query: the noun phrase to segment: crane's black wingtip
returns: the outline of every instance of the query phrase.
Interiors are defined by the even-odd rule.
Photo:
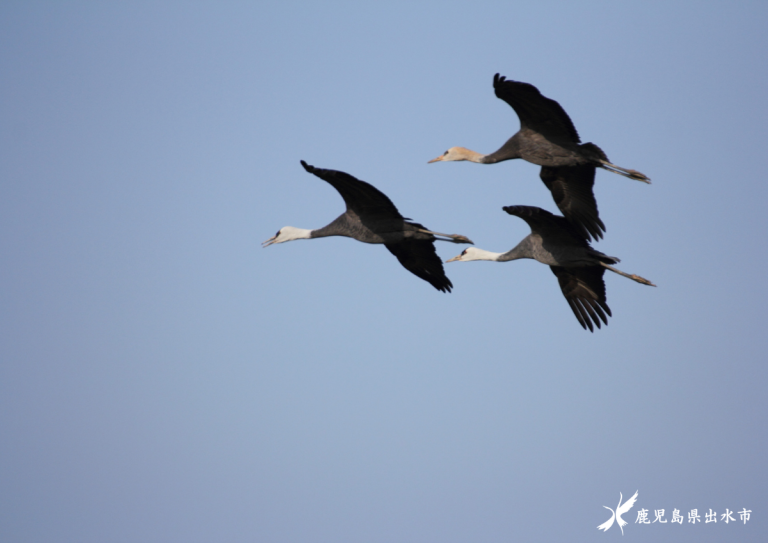
[[[502,210],[509,214],[513,215],[516,214],[517,208],[520,206],[506,206],[502,207]]]
[[[300,162],[304,169],[308,172],[312,173],[315,169],[313,166],[307,164],[304,160],[300,160]]]

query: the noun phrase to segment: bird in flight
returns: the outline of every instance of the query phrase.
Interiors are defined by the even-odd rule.
[[[428,163],[440,161],[467,161],[488,164],[519,158],[540,166],[557,167],[584,165],[590,164],[638,181],[650,183],[650,179],[638,171],[620,167],[609,162],[604,152],[596,145],[592,143],[582,144],[579,136],[570,118],[558,102],[543,96],[536,87],[527,83],[509,80],[497,73],[494,78],[495,95],[513,108],[519,117],[521,129],[494,153],[486,155],[461,147],[453,147]]]
[[[623,527],[628,523],[621,518],[621,515],[629,511],[634,505],[638,495],[638,490],[635,494],[622,505],[622,501],[623,497],[621,493],[619,502],[615,511],[607,506],[602,506],[604,507],[612,512],[612,515],[609,520],[597,527],[600,530],[607,531],[613,524],[615,518],[623,534]]]
[[[603,275],[606,269],[645,285],[656,286],[649,281],[635,274],[628,274],[608,265],[618,263],[619,259],[594,250],[564,217],[556,216],[540,208],[531,206],[508,206],[501,208],[509,214],[520,217],[528,223],[532,232],[515,247],[505,253],[495,253],[471,247],[446,262],[482,260],[503,262],[526,258],[534,259],[549,266],[553,274],[557,277],[562,292],[581,326],[593,332],[594,326],[601,327],[601,321],[607,325],[611,311],[606,302],[606,291]]]
[[[453,147],[429,162],[467,161],[484,164],[491,164],[519,158],[541,166],[540,176],[562,213],[587,241],[591,237],[596,241],[603,237],[605,226],[600,218],[593,191],[596,168],[600,168],[637,180],[650,183],[649,178],[640,172],[620,167],[610,163],[604,152],[594,143],[582,144],[579,135],[570,118],[559,103],[542,95],[536,87],[527,83],[509,80],[496,73],[493,84],[496,96],[512,107],[519,117],[520,130],[495,152],[486,155],[461,147]]]
[[[318,168],[301,161],[303,168],[328,183],[339,192],[346,205],[346,211],[331,223],[320,229],[309,230],[287,226],[280,229],[275,236],[262,243],[263,247],[299,239],[310,239],[333,236],[345,236],[369,244],[383,244],[398,260],[403,267],[418,277],[426,281],[439,291],[450,292],[453,286],[445,274],[442,263],[435,250],[434,242],[439,240],[455,243],[473,243],[467,237],[455,234],[443,234],[428,230],[424,226],[403,217],[389,198],[375,187],[344,172]]]

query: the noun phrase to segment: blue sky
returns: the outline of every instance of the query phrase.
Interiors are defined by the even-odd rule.
[[[766,340],[767,186],[762,177],[766,141],[766,6],[758,2],[497,2],[366,5],[359,3],[7,3],[0,7],[0,537],[8,541],[329,541],[606,541],[622,537],[618,527],[597,531],[618,501],[640,491],[623,536],[632,541],[763,541],[766,536]],[[427,162],[455,144],[491,153],[519,128],[515,113],[492,93],[494,73],[533,84],[567,110],[584,141],[596,142],[619,166],[638,169],[654,180],[649,186],[600,170],[594,191],[608,232],[596,248],[623,261],[619,268],[651,279],[659,288],[648,288],[612,274],[605,280],[613,319],[593,335],[579,327],[548,268],[536,262],[446,264],[455,291],[444,295],[403,269],[386,249],[339,237],[259,248],[283,225],[319,229],[345,210],[333,188],[303,170],[298,161],[351,173],[384,191],[404,214],[438,231],[468,235],[481,249],[506,252],[529,232],[524,222],[501,211],[504,205],[534,205],[557,211],[533,164],[515,160],[491,166]],[[635,524],[640,509],[682,511],[684,524]],[[720,521],[726,509],[753,511],[748,523]],[[463,247],[445,243],[436,246],[444,261]],[[698,508],[701,524],[687,523],[690,510]],[[718,523],[703,523],[710,508],[718,513]]]

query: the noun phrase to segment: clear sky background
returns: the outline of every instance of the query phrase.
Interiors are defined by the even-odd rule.
[[[768,432],[766,183],[768,66],[768,5],[763,2],[439,2],[406,3],[3,2],[0,12],[0,540],[11,542],[400,542],[617,541],[620,530],[597,531],[619,500],[640,491],[624,532],[626,541],[766,541]],[[468,235],[482,249],[505,252],[530,232],[524,222],[501,211],[502,205],[534,205],[557,212],[533,165],[518,160],[492,165],[426,162],[457,144],[485,153],[496,150],[520,126],[512,109],[493,95],[494,73],[533,84],[567,110],[584,140],[600,145],[615,164],[647,173],[651,186],[599,170],[595,192],[608,233],[595,248],[623,259],[620,268],[655,281],[655,289],[606,273],[610,324],[593,334],[580,328],[549,269],[536,262],[446,264],[455,291],[444,295],[403,269],[385,248],[338,237],[259,248],[282,226],[321,228],[345,210],[337,191],[301,168],[298,161],[351,173],[383,190],[404,214],[438,231]],[[664,509],[667,524],[635,525],[640,509]],[[752,510],[750,522],[723,523],[723,512]],[[445,261],[464,247],[442,242],[436,249]],[[687,518],[682,525],[670,523],[674,508]],[[701,524],[687,523],[691,509],[698,509]],[[719,522],[704,524],[710,508]]]

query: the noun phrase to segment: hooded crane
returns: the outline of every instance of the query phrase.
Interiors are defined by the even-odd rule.
[[[618,258],[608,256],[592,248],[573,228],[567,220],[537,207],[523,206],[508,206],[503,210],[526,221],[532,232],[514,248],[506,253],[495,253],[475,248],[469,248],[446,262],[484,260],[503,262],[525,258],[531,258],[549,266],[559,282],[562,292],[582,327],[593,332],[593,322],[599,329],[602,322],[608,324],[606,314],[611,317],[611,311],[607,304],[603,276],[605,268],[646,285],[655,286],[649,281],[639,276],[627,274],[609,265],[620,262]]]
[[[521,129],[494,153],[486,155],[461,147],[453,147],[428,163],[440,161],[468,161],[485,164],[520,158],[543,167],[540,176],[552,193],[556,203],[565,216],[583,233],[585,227],[596,241],[605,228],[598,216],[597,206],[592,191],[594,180],[594,168],[599,167],[636,180],[650,183],[650,179],[640,172],[623,168],[610,163],[604,152],[593,143],[581,144],[579,136],[570,118],[558,102],[543,96],[536,87],[527,83],[508,80],[496,73],[493,84],[496,96],[510,105],[518,115]],[[554,188],[549,180],[557,176],[561,180],[558,187]],[[575,166],[581,167],[574,171],[567,170]]]
[[[438,240],[456,243],[472,243],[466,236],[441,234],[427,230],[424,226],[403,217],[388,197],[373,186],[344,172],[313,167],[302,160],[301,163],[305,170],[326,181],[338,191],[346,203],[347,211],[322,229],[310,230],[287,226],[280,229],[275,236],[262,243],[263,247],[298,239],[311,239],[332,236],[346,236],[365,243],[383,244],[407,270],[443,292],[450,292],[453,285],[445,275],[442,263],[434,248],[434,241]]]

